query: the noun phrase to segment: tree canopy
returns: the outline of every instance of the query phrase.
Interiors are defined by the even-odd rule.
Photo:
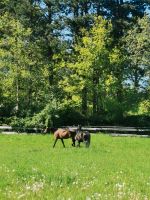
[[[147,0],[139,1],[132,0],[128,1],[122,0],[114,0],[110,1],[98,0],[87,0],[81,1],[71,0],[21,0],[17,2],[14,0],[1,0],[0,5],[0,78],[0,122],[14,124],[21,123],[25,126],[54,126],[84,124],[102,125],[121,124],[127,123],[128,125],[132,125],[132,118],[138,117],[139,124],[146,125],[150,115],[149,87],[150,73],[150,19],[149,12],[150,2]]]

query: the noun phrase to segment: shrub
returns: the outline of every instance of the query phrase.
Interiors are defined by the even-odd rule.
[[[123,124],[127,126],[131,126],[135,127],[133,126],[137,126],[142,127],[140,126],[146,127],[150,127],[150,116],[142,115],[133,115],[131,116],[126,116],[123,121]]]

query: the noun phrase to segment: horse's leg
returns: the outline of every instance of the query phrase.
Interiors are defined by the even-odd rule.
[[[80,142],[78,141],[77,147],[80,147]]]
[[[72,146],[76,147],[75,146],[75,140],[76,139],[72,138]]]
[[[61,138],[62,143],[65,149],[65,145],[63,139]]]
[[[53,148],[54,148],[58,139],[56,138],[54,142]]]

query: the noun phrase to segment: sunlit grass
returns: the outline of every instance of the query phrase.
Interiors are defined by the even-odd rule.
[[[114,200],[118,199],[141,200],[141,199],[146,200],[150,199],[150,158],[149,154],[150,150],[150,139],[146,138],[130,138],[114,137],[98,134],[100,135],[92,135],[91,147],[87,149],[82,143],[81,148],[75,148],[71,146],[71,140],[65,140],[66,149],[63,146],[59,140],[54,149],[52,147],[54,141],[52,135],[0,135],[0,199],[50,199],[54,200],[71,199],[79,200],[102,199]]]

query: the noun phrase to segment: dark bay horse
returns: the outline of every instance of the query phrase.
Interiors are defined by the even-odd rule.
[[[75,146],[75,139],[76,131],[72,131],[67,128],[65,129],[61,129],[61,128],[57,130],[54,132],[55,141],[54,142],[53,148],[54,148],[58,139],[60,139],[63,145],[64,148],[65,146],[63,139],[66,139],[71,138],[72,140],[72,146],[76,147]]]
[[[83,131],[81,130],[81,126],[78,126],[78,128],[76,132],[75,139],[75,141],[79,142],[78,143],[78,147],[80,147],[80,143],[82,142],[85,143],[86,148],[87,147],[91,146],[90,145],[91,136],[89,131]]]

